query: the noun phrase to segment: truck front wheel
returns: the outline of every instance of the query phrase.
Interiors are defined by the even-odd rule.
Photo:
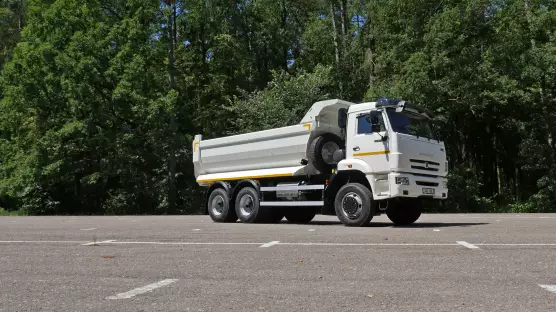
[[[236,213],[241,222],[248,223],[262,222],[266,221],[266,209],[260,206],[259,202],[259,196],[257,191],[252,187],[243,187],[237,194],[235,201],[235,205]]]
[[[345,226],[365,226],[369,224],[373,217],[374,213],[374,206],[372,200],[372,192],[364,185],[357,183],[348,183],[341,188],[336,195],[335,200],[335,207],[336,215]]]
[[[388,203],[388,207],[386,213],[389,219],[396,225],[406,225],[413,224],[419,218],[421,214],[423,209],[423,205],[422,201],[418,199],[412,200],[392,200]]]
[[[215,188],[211,193],[208,200],[208,211],[211,218],[214,222],[235,222],[238,218],[235,210],[230,207],[230,202],[228,194],[224,189],[220,188]]]

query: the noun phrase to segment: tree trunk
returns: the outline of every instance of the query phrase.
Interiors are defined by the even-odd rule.
[[[19,33],[21,36],[21,32],[23,27],[23,7],[24,5],[23,0],[21,0],[19,1],[18,14],[18,27]]]
[[[342,36],[343,34],[344,42],[347,38],[347,34],[349,29],[349,25],[347,15],[347,1],[345,0],[341,0],[340,3],[341,15],[342,23],[341,27],[342,31]]]
[[[285,30],[287,29],[287,7],[285,1],[286,0],[282,0],[281,2],[282,18],[282,29]],[[283,43],[285,42],[281,42],[282,46],[282,51],[284,60],[283,61],[284,70],[288,70],[288,47]],[[284,38],[279,38],[282,39],[286,39]]]
[[[167,215],[168,211],[174,214],[176,206],[176,170],[177,164],[176,155],[176,150],[175,146],[176,142],[177,123],[173,111],[170,114],[170,128],[171,138],[169,143],[168,168],[168,205],[165,212]],[[171,8],[168,15],[168,70],[169,86],[171,90],[176,90],[174,59],[174,43],[176,39],[174,35],[175,33],[173,29],[174,21],[175,7]]]
[[[333,31],[332,31],[334,47],[335,47],[335,60],[336,66],[338,66],[340,61],[338,35],[335,18],[335,14],[334,3],[332,0],[330,3],[330,11],[331,15],[330,16],[332,23]]]

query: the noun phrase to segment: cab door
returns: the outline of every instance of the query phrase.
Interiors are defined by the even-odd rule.
[[[389,172],[389,158],[390,154],[386,128],[384,120],[384,116],[382,111],[367,112],[355,113],[350,116],[348,136],[346,151],[347,158],[358,159],[362,160],[371,166],[373,173]]]

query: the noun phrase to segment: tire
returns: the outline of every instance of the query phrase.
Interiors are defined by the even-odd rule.
[[[307,151],[307,156],[310,163],[318,170],[322,173],[327,173],[334,169],[337,163],[333,157],[335,151],[343,148],[343,141],[339,138],[333,135],[328,134],[321,136],[317,137],[311,141]]]
[[[220,188],[215,188],[211,193],[208,200],[207,204],[208,212],[211,218],[215,222],[235,222],[238,218],[235,210],[230,207],[230,202],[228,194],[224,189]]]
[[[267,219],[267,210],[260,206],[259,193],[252,187],[244,187],[237,193],[235,201],[235,210],[239,220],[245,223],[256,223],[265,222]]]
[[[376,210],[376,206],[373,202],[372,193],[366,186],[358,183],[348,183],[341,188],[336,195],[335,200],[335,207],[336,215],[345,226],[367,226],[373,218]]]
[[[316,209],[311,207],[294,207],[287,209],[285,212],[285,217],[289,222],[299,224],[309,223],[315,216],[316,214]]]
[[[421,200],[392,200],[389,204],[386,213],[389,219],[396,225],[408,225],[412,224],[419,219],[423,209],[423,204]]]

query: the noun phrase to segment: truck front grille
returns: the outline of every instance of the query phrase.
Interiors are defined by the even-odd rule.
[[[429,168],[422,166],[411,166],[412,169],[415,169],[429,171],[438,171],[438,168]]]
[[[432,165],[439,166],[440,164],[436,162],[425,160],[414,159],[410,159],[411,162],[422,164],[427,164]]]
[[[427,171],[439,171],[438,167],[441,165],[437,162],[432,161],[417,159],[410,159],[411,164],[412,162],[411,168],[414,169],[422,170]]]
[[[433,182],[420,181],[416,181],[416,184],[421,186],[436,187],[440,184],[439,183]]]

